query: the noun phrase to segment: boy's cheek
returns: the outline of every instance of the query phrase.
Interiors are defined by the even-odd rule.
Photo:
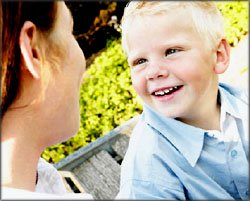
[[[139,83],[134,79],[132,79],[132,84],[137,93],[141,92],[140,91],[139,88],[140,90],[140,85],[138,86]]]
[[[136,84],[138,85],[134,84],[133,85],[133,86],[137,94],[142,97],[146,95],[147,91],[146,93],[146,88],[144,86],[140,85]]]
[[[136,73],[132,73],[131,71],[131,76],[132,84],[136,92],[140,95],[145,95],[143,94],[147,93],[147,81],[144,76],[144,75]]]

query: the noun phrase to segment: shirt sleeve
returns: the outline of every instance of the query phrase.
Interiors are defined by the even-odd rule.
[[[164,186],[159,184],[155,184],[151,182],[147,181],[135,180],[126,180],[120,188],[120,190],[117,196],[116,195],[116,199],[144,199],[153,200],[158,199],[179,200],[184,200],[186,199],[183,191],[178,190],[177,188],[171,187],[170,183],[166,183],[166,185]]]

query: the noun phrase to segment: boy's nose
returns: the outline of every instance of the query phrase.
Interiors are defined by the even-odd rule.
[[[146,79],[151,80],[159,78],[164,78],[168,76],[169,74],[169,72],[166,66],[167,65],[156,63],[155,64],[151,64],[147,69]]]

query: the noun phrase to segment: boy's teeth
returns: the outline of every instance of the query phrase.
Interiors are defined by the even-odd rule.
[[[171,89],[167,89],[163,91],[166,93],[170,93],[168,92],[171,91]]]
[[[154,95],[164,95],[164,91],[159,91],[154,93],[156,94]]]
[[[173,90],[179,88],[176,86],[174,87],[172,87],[168,89],[155,92],[154,91],[154,95],[158,96],[162,96],[166,94],[167,94]]]

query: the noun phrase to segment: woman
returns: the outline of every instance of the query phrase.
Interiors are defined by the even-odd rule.
[[[1,141],[2,145],[2,176],[3,198],[29,198],[36,195],[31,193],[36,190],[37,168],[39,159],[41,154],[45,148],[52,145],[66,140],[76,133],[79,127],[79,91],[82,75],[85,70],[85,58],[72,33],[73,29],[73,20],[70,12],[64,2],[57,1],[53,2],[17,2],[1,1],[1,21],[2,47],[1,100],[2,137]],[[23,197],[18,196],[18,193]]]

